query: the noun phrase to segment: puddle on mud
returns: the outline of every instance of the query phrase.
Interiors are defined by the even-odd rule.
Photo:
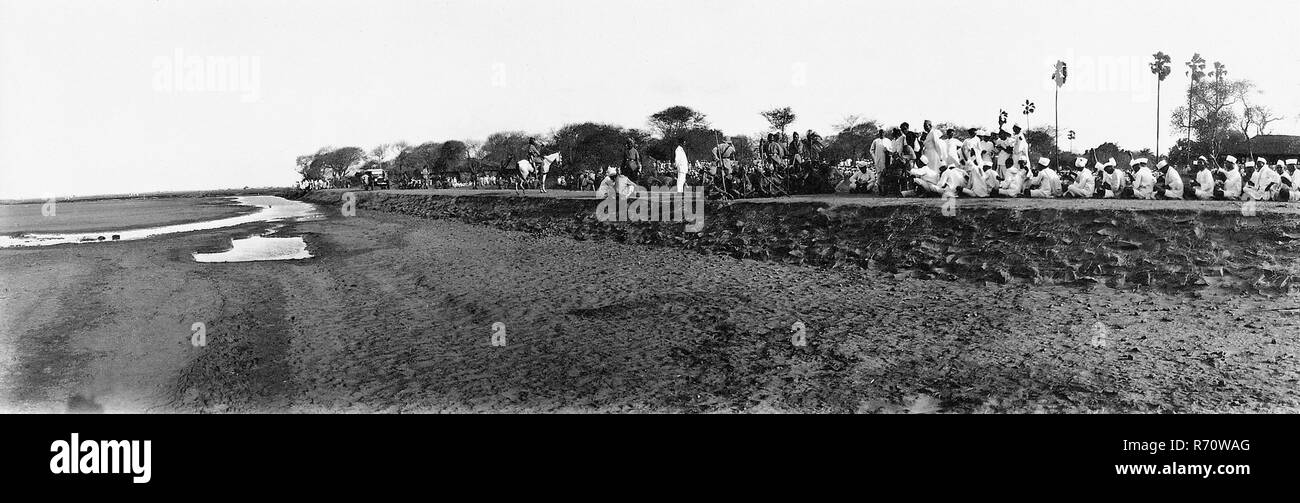
[[[226,251],[213,253],[202,253],[196,252],[191,255],[196,262],[212,263],[223,262],[242,262],[304,259],[313,257],[307,249],[307,245],[303,237],[275,237],[253,236],[248,238],[232,239],[232,249]]]
[[[235,198],[239,204],[262,207],[259,211],[250,214],[214,220],[139,229],[112,230],[78,233],[24,234],[16,237],[8,236],[0,236],[0,248],[42,246],[75,243],[87,243],[137,240],[162,235],[230,227],[256,222],[302,221],[321,219],[325,216],[316,205],[272,196],[244,196]]]

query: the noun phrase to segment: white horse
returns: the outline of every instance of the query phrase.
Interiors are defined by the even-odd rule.
[[[517,161],[516,165],[517,173],[510,173],[509,175],[514,181],[515,189],[521,192],[527,192],[524,183],[532,174],[536,169],[528,159]],[[550,168],[553,164],[563,164],[563,159],[561,153],[557,152],[543,157],[543,162],[539,172],[541,184],[541,192],[546,194],[545,181]]]

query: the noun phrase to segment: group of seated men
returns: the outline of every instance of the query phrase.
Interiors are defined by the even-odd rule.
[[[904,196],[930,195],[948,197],[1118,198],[1282,201],[1300,201],[1296,183],[1297,159],[1279,160],[1272,167],[1262,158],[1248,162],[1240,169],[1234,156],[1227,156],[1222,167],[1212,167],[1204,155],[1193,162],[1194,179],[1186,185],[1176,167],[1162,159],[1152,168],[1147,158],[1134,158],[1127,170],[1119,167],[1113,158],[1090,167],[1087,158],[1077,158],[1072,169],[1055,170],[1050,159],[1043,157],[1031,165],[1027,156],[1010,159],[1000,168],[986,158],[979,167],[940,162],[934,166],[922,155],[918,166],[910,170],[912,187],[902,192]]]

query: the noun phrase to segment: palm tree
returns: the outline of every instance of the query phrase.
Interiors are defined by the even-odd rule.
[[[1067,75],[1067,67],[1066,63],[1062,61],[1058,61],[1055,65],[1055,71],[1052,76],[1056,84],[1055,101],[1055,117],[1054,146],[1059,153],[1059,89],[1063,86],[1066,81]]]
[[[1027,138],[1029,131],[1029,115],[1035,112],[1036,109],[1035,104],[1028,100],[1022,105],[1022,113],[1026,116],[1025,122],[1025,126],[1024,133]]]
[[[1157,89],[1157,101],[1156,144],[1155,153],[1157,157],[1160,155],[1159,143],[1160,127],[1160,85],[1171,72],[1170,62],[1171,57],[1162,52],[1158,52],[1153,55],[1154,59],[1150,66],[1151,72],[1158,76]]]
[[[1187,141],[1187,165],[1191,166],[1192,147],[1191,138],[1192,128],[1192,124],[1194,117],[1194,106],[1193,95],[1195,86],[1205,75],[1205,59],[1200,56],[1199,53],[1195,53],[1191,60],[1185,64],[1190,69],[1187,73],[1190,79],[1188,98]]]

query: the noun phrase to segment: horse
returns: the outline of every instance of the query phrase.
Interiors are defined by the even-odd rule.
[[[508,180],[516,190],[522,193],[526,193],[525,181],[529,179],[536,170],[540,173],[540,192],[546,193],[545,185],[546,177],[552,165],[562,165],[563,161],[561,153],[557,152],[543,157],[543,163],[539,172],[529,160],[525,159],[512,163],[508,163],[501,171],[502,178]]]

